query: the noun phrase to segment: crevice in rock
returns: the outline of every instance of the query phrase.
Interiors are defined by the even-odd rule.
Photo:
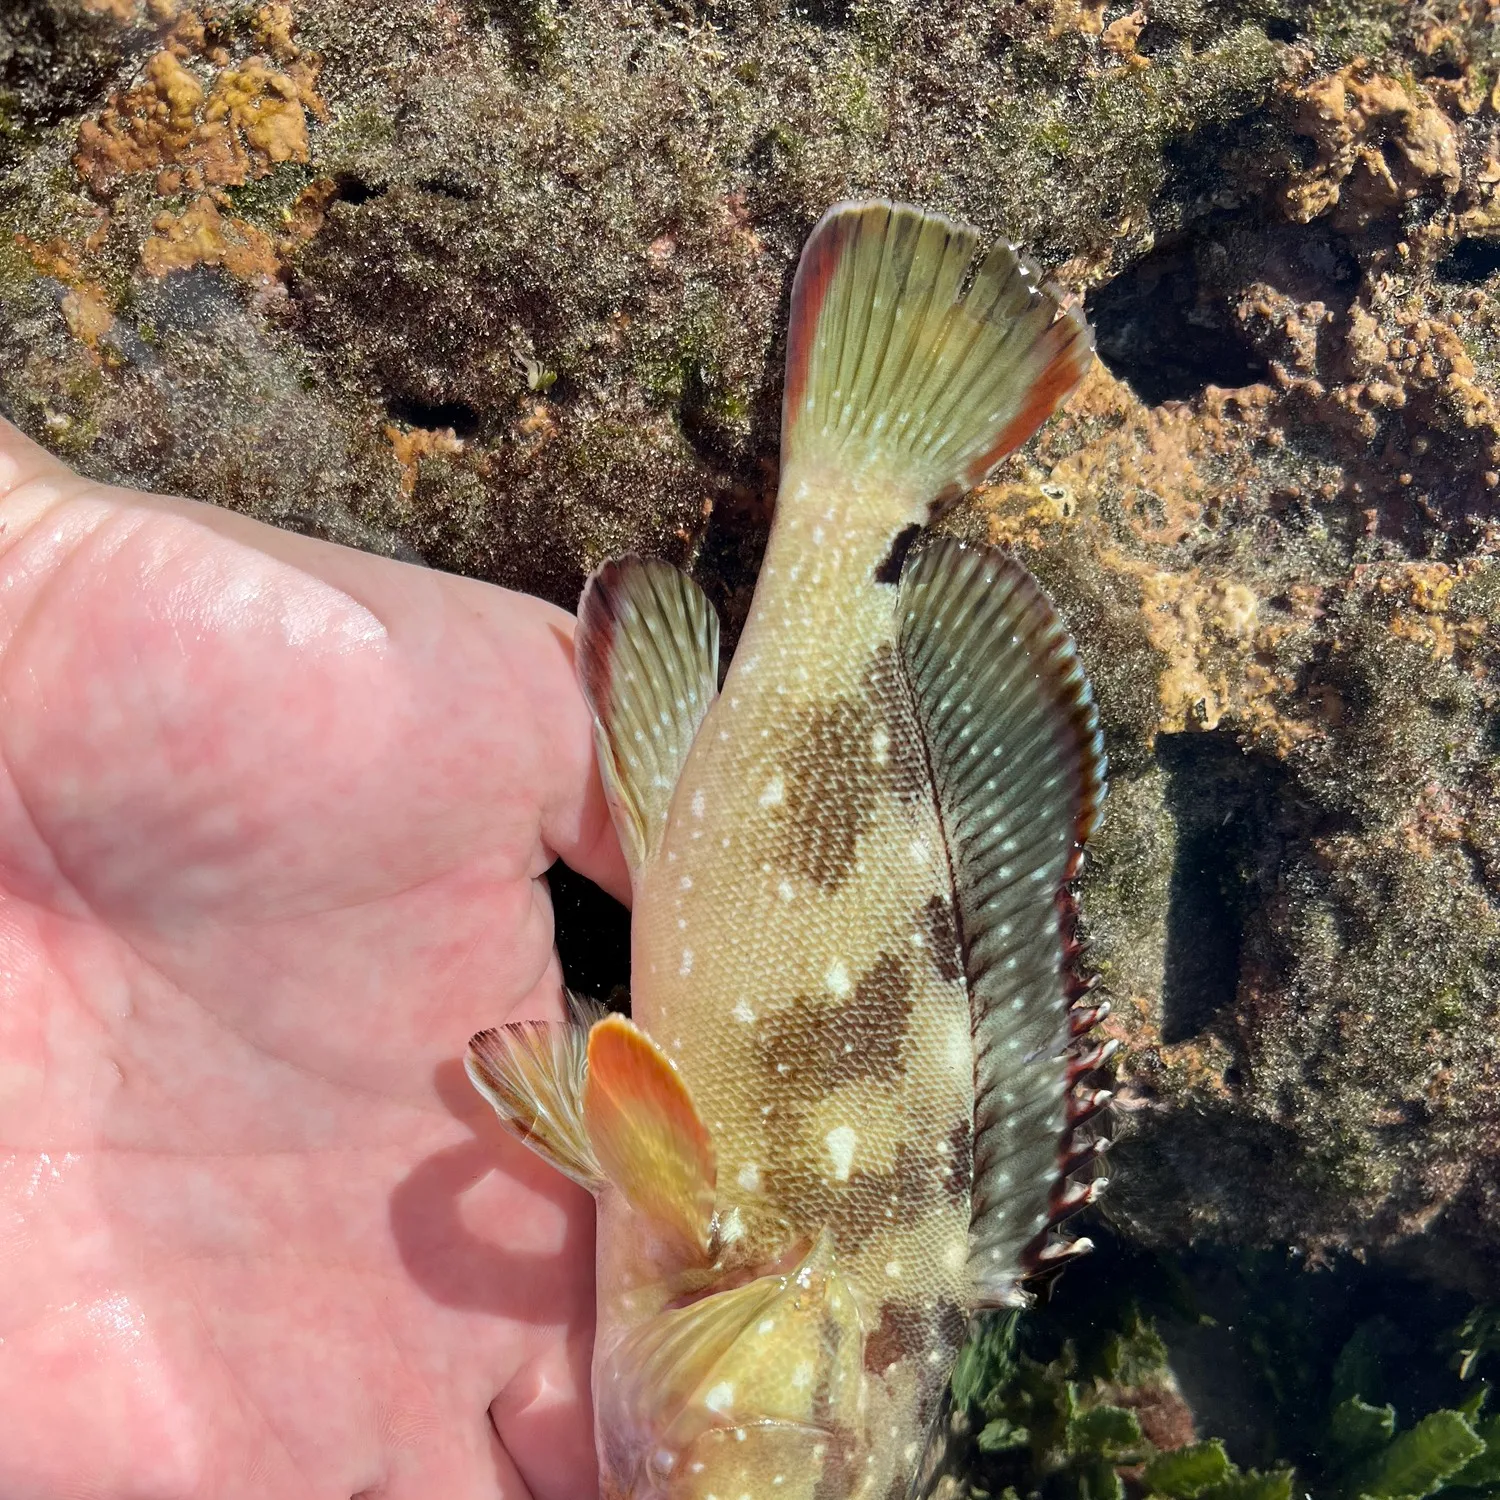
[[[481,424],[481,414],[470,405],[454,402],[427,403],[408,398],[396,397],[387,401],[387,410],[393,419],[410,427],[436,431],[451,429],[456,437],[463,439],[473,438],[478,432]]]
[[[1447,282],[1465,284],[1480,284],[1500,271],[1500,239],[1468,237],[1458,241],[1450,252],[1435,268],[1436,277]]]
[[[1162,1040],[1173,1044],[1201,1034],[1234,1001],[1239,990],[1249,928],[1273,887],[1282,861],[1284,808],[1289,792],[1286,772],[1271,760],[1243,751],[1230,732],[1215,730],[1160,735],[1156,755],[1167,775],[1166,801],[1176,826],[1176,852],[1170,885],[1163,984]]]
[[[385,184],[372,184],[352,174],[339,174],[335,179],[335,189],[332,201],[357,206],[384,195],[388,190]]]
[[[1220,310],[1205,298],[1192,252],[1182,247],[1150,254],[1089,295],[1085,305],[1095,332],[1098,355],[1113,374],[1126,381],[1147,404],[1192,400],[1210,385],[1237,389],[1265,379],[1269,369]]]

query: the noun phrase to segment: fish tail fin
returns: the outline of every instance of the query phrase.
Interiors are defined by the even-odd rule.
[[[1063,307],[1013,245],[1000,244],[982,253],[980,236],[972,227],[905,205],[879,200],[835,205],[823,216],[804,249],[793,287],[782,421],[784,470],[803,462],[872,472],[929,500],[979,483],[998,460],[1028,438],[1078,384],[1092,359],[1093,339],[1079,309]]]

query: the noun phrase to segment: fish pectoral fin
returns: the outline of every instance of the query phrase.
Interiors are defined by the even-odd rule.
[[[772,1425],[811,1432],[854,1426],[863,1390],[863,1330],[854,1294],[833,1264],[824,1239],[793,1273],[767,1275],[648,1319],[608,1351],[601,1365],[599,1421],[606,1430],[651,1433],[654,1447],[680,1455],[708,1430]]]
[[[658,845],[678,778],[696,733],[717,692],[718,618],[702,591],[684,573],[664,562],[629,556],[603,564],[589,579],[580,602],[575,651],[579,681],[595,718],[598,759],[619,837],[632,870],[638,870]]]
[[[1059,1178],[1068,1167],[1079,1059],[1071,1056],[1066,884],[1077,872],[1082,846],[1098,821],[1107,769],[1092,693],[1071,640],[1050,601],[1023,565],[1002,551],[939,538],[912,555],[902,576],[899,609],[900,649],[915,700],[954,872],[955,923],[971,999],[976,1084],[971,1268],[985,1304],[1008,1305],[1062,1205],[1077,1204],[1077,1184],[1065,1192]]]
[[[1079,382],[1092,360],[1092,338],[1078,309],[1065,309],[1015,247],[1002,243],[984,252],[976,229],[910,206],[881,200],[836,205],[825,214],[806,244],[795,276],[790,315],[783,415],[783,473],[804,460],[820,468],[856,468],[925,502],[978,483],[996,462],[1028,437]]]
[[[598,1022],[589,1033],[583,1116],[593,1150],[605,1176],[619,1189],[631,1207],[680,1240],[685,1248],[700,1258],[708,1253],[715,1205],[716,1163],[710,1135],[677,1068],[655,1042],[625,1017],[612,1015]]]
[[[584,1124],[583,1100],[589,1027],[602,1011],[590,1001],[569,995],[570,1019],[564,1023],[520,1022],[477,1033],[469,1043],[464,1066],[471,1081],[513,1133],[558,1170],[592,1191],[603,1179]]]

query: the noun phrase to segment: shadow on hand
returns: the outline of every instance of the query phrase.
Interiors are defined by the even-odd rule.
[[[401,1260],[417,1285],[442,1305],[540,1324],[568,1322],[581,1305],[592,1310],[594,1209],[587,1195],[509,1134],[474,1090],[458,1060],[448,1060],[435,1069],[434,1084],[448,1112],[474,1132],[474,1140],[439,1150],[418,1163],[391,1193],[390,1222]],[[536,1195],[554,1201],[565,1211],[567,1228],[561,1246],[546,1252],[517,1251],[475,1233],[464,1220],[460,1199],[493,1170],[514,1185],[518,1202]]]

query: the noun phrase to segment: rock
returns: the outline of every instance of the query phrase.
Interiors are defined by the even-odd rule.
[[[1102,359],[1069,408],[952,518],[956,528],[1018,547],[1054,593],[1078,636],[1102,703],[1115,786],[1082,888],[1089,962],[1104,975],[1123,1054],[1115,1223],[1137,1240],[1389,1250],[1496,1293],[1481,1252],[1500,1232],[1500,636],[1500,160],[1496,33],[1480,0],[1414,7],[1397,0],[1023,0],[691,0],[304,0],[233,7],[219,0],[17,0],[0,18],[0,408],[88,474],[197,496],[322,535],[573,601],[591,565],[633,547],[693,566],[735,630],[744,616],[773,498],[783,322],[796,251],[826,203],[859,192],[899,194],[1020,238],[1091,311]]]

